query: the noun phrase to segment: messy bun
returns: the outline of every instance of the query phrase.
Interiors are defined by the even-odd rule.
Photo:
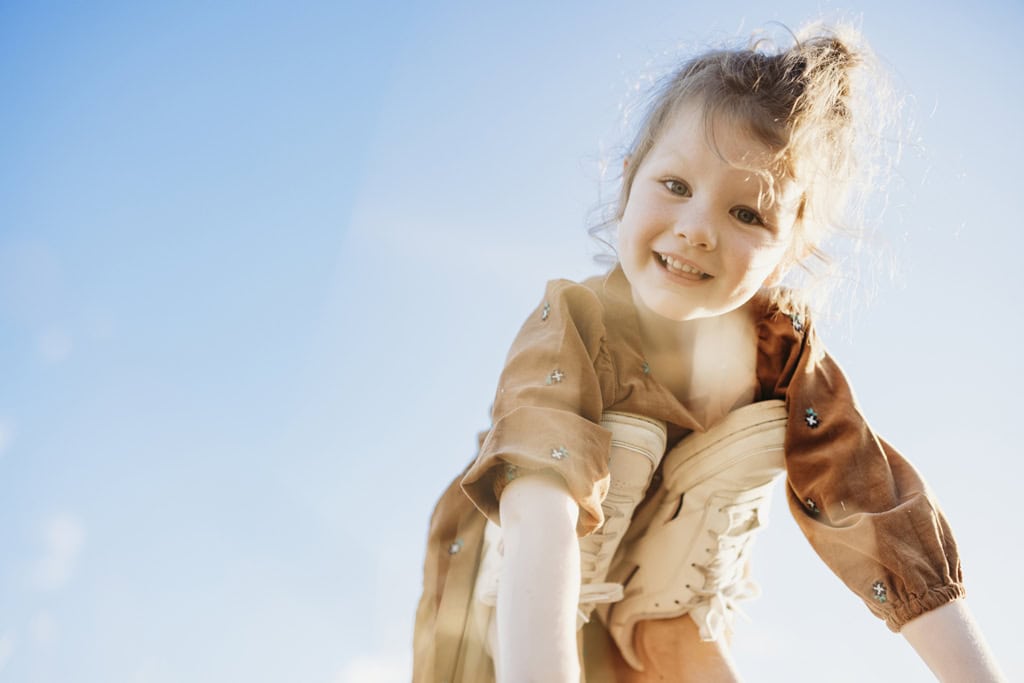
[[[788,37],[789,47],[782,48],[762,35],[755,35],[745,47],[712,50],[687,60],[657,86],[628,150],[618,197],[608,220],[590,231],[596,235],[614,225],[623,215],[637,169],[681,106],[696,103],[702,107],[706,136],[713,149],[720,149],[715,139],[715,121],[722,121],[746,130],[773,153],[767,166],[749,169],[760,174],[765,182],[765,200],[773,201],[777,179],[794,178],[805,190],[790,255],[793,262],[803,266],[804,274],[821,275],[831,263],[821,247],[832,234],[859,234],[863,216],[863,205],[876,181],[879,170],[890,166],[882,132],[890,123],[892,107],[882,73],[857,32],[850,28],[825,28],[817,24]]]

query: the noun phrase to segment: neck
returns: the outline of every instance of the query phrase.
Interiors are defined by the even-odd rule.
[[[735,407],[751,402],[757,394],[757,334],[750,308],[744,306],[720,315],[683,321],[664,319],[637,301],[636,310],[637,325],[644,356],[649,361],[652,377],[672,393],[698,423],[706,426],[714,423]]]
[[[639,331],[645,351],[651,354],[690,346],[703,328],[707,327],[707,319],[700,319],[681,321],[676,321],[665,318],[653,312],[640,302],[636,302],[636,311]]]
[[[633,297],[639,330],[645,352],[651,354],[676,351],[682,348],[693,348],[696,341],[701,338],[713,333],[725,322],[734,317],[737,310],[717,316],[680,321],[672,320],[659,315],[648,308],[634,292]]]

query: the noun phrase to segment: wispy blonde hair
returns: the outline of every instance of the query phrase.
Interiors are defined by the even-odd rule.
[[[832,263],[822,246],[832,235],[851,237],[857,249],[864,230],[864,207],[876,188],[883,184],[898,156],[898,136],[889,134],[900,110],[883,71],[857,31],[849,26],[827,27],[817,23],[788,36],[790,45],[782,48],[762,34],[755,34],[744,47],[709,50],[685,61],[657,85],[626,153],[618,196],[602,222],[591,229],[591,234],[610,246],[609,232],[623,216],[637,170],[679,108],[695,103],[702,107],[707,141],[716,151],[715,121],[723,121],[740,127],[769,148],[772,157],[766,166],[754,169],[765,182],[765,201],[773,202],[776,179],[793,178],[805,188],[789,257],[804,275],[789,279],[802,289],[817,288],[819,305],[827,299],[827,282]],[[808,299],[791,288],[773,288],[772,296],[783,310],[792,310],[796,299]]]

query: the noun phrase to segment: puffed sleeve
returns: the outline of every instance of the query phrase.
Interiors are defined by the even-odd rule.
[[[562,280],[549,283],[544,300],[523,325],[509,352],[493,405],[492,426],[475,461],[462,480],[463,491],[486,516],[498,524],[498,499],[505,484],[516,476],[549,469],[562,477],[580,509],[577,533],[585,536],[603,523],[601,504],[609,484],[607,463],[611,433],[599,426],[605,396],[611,389],[607,367],[610,363],[604,344],[603,307],[594,292],[582,285]]]
[[[851,389],[840,367],[823,349],[811,326],[796,316],[792,318],[798,334],[788,350],[785,368],[775,392],[786,400],[789,416],[785,446],[790,509],[802,531],[826,564],[895,632],[909,620],[965,595],[957,547],[949,525],[925,482],[907,460],[871,430],[859,409]]]

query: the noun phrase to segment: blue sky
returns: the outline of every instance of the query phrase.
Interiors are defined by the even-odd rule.
[[[908,146],[888,194],[889,209],[873,248],[897,262],[897,273],[863,284],[878,290],[868,306],[841,305],[824,336],[845,367],[874,426],[922,469],[958,531],[972,606],[1011,680],[1024,679],[1012,615],[1024,609],[1016,584],[1022,558],[1013,517],[1022,470],[1016,389],[1022,378],[1022,233],[1017,228],[1024,56],[1017,48],[1024,8],[1010,1],[946,4],[785,2],[773,3],[524,3],[516,7],[397,3],[6,3],[0,6],[0,616],[0,681],[279,681],[377,683],[406,680],[428,515],[440,491],[471,457],[508,344],[550,277],[582,278],[597,271],[586,229],[602,193],[601,172],[625,141],[623,115],[644,83],[687,51],[779,21],[795,27],[820,15],[854,18],[907,95]],[[764,681],[930,680],[922,664],[829,574],[779,504],[754,558],[764,593],[734,641],[740,667]]]

